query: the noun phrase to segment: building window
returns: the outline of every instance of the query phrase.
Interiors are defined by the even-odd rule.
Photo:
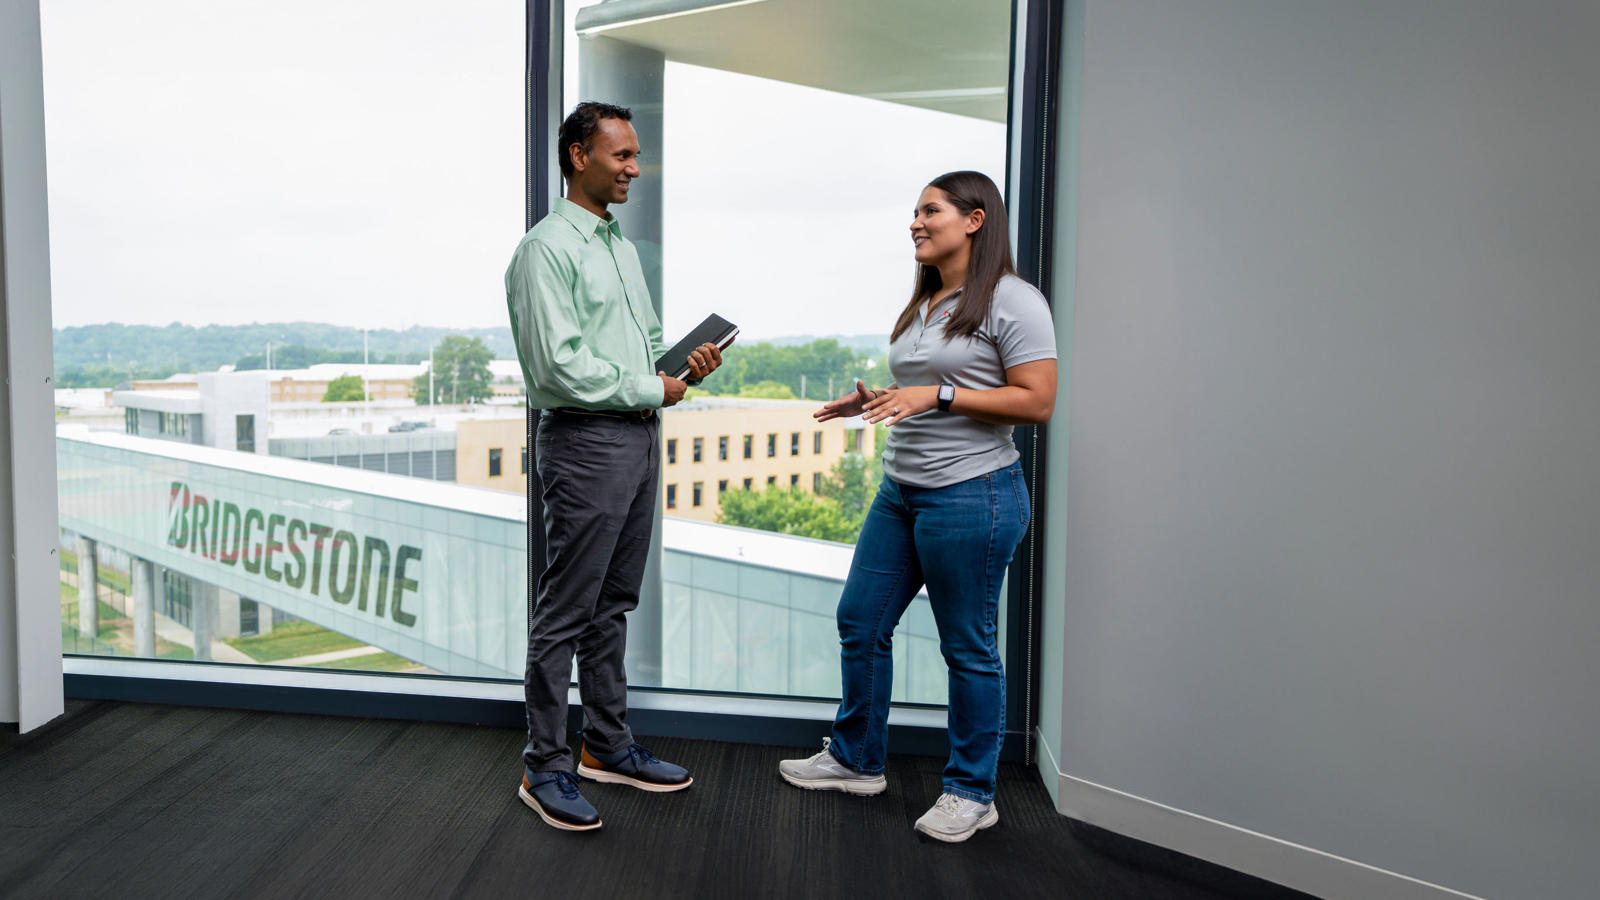
[[[247,598],[239,598],[240,636],[252,636],[260,633],[260,622],[259,605],[255,600]]]
[[[675,509],[677,506],[677,484],[668,484],[666,487],[666,509]]]
[[[704,438],[700,437],[694,437],[692,444],[692,461],[695,463],[701,463],[703,459]]]
[[[747,434],[743,436],[743,459],[751,459],[753,455],[753,435]]]
[[[797,473],[795,473],[790,475],[790,487],[798,487],[800,479],[800,475]]]
[[[488,477],[499,477],[502,473],[502,448],[490,448],[488,452]]]
[[[677,438],[668,438],[666,442],[667,464],[675,464],[677,453]]]
[[[769,486],[776,486],[776,475],[768,475],[765,483]]]
[[[777,455],[777,433],[769,433],[767,436],[767,457],[771,458]]]
[[[812,489],[814,493],[820,493],[822,489],[823,475],[821,472],[813,473],[813,485]]]
[[[814,432],[813,437],[813,454],[818,454],[822,453],[823,447],[823,432],[819,430]]]
[[[846,452],[861,452],[864,429],[845,431],[845,448]]]
[[[255,415],[236,415],[236,451],[255,453]]]
[[[703,482],[697,481],[692,483],[692,506],[697,508],[702,506],[703,500]]]
[[[189,418],[188,414],[172,413],[160,413],[158,421],[158,433],[179,437],[187,437],[189,433]]]
[[[800,432],[793,432],[791,435],[791,456],[796,456],[800,454],[800,442],[801,436]]]
[[[727,491],[728,487],[728,479],[718,479],[718,492],[719,496]]]
[[[718,457],[719,461],[727,461],[729,454],[729,436],[719,436]]]
[[[125,430],[127,434],[136,435],[139,433],[139,411],[136,409],[125,409]]]
[[[748,477],[743,479],[742,484],[743,489],[748,491],[752,488],[753,484],[753,479]]]
[[[520,465],[520,471],[522,475],[526,475],[528,471],[528,451],[526,447],[522,447],[520,451],[521,462]]]

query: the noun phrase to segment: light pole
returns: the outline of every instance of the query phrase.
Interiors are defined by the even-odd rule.
[[[363,373],[362,377],[364,404],[364,415],[370,427],[370,396],[369,373],[370,360],[369,355],[368,329],[363,328]]]

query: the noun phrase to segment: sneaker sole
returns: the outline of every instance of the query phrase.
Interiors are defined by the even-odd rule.
[[[788,783],[801,789],[837,791],[860,796],[871,796],[883,793],[887,787],[886,776],[880,776],[867,780],[841,779],[803,779],[792,776],[780,769],[779,775]]]
[[[999,823],[999,816],[997,808],[991,808],[990,812],[986,815],[970,830],[954,834],[947,834],[934,831],[924,828],[919,821],[914,827],[917,832],[933,839],[948,843],[956,843],[965,841],[978,831],[992,827]]]
[[[597,821],[591,825],[583,825],[566,822],[551,816],[525,788],[519,786],[518,793],[519,797],[525,804],[536,812],[545,823],[557,829],[567,831],[590,831],[598,829],[602,826],[602,822]]]
[[[650,782],[606,770],[592,768],[580,762],[576,769],[579,775],[598,782],[622,784],[650,792],[674,792],[688,788],[694,782],[692,777],[681,783],[666,784]]]

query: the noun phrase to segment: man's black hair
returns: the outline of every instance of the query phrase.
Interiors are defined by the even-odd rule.
[[[569,149],[573,144],[581,145],[587,153],[592,150],[592,140],[603,119],[618,119],[631,122],[631,111],[627,108],[602,102],[586,101],[578,104],[562,123],[559,129],[557,143],[558,160],[562,176],[570,180],[574,173]]]

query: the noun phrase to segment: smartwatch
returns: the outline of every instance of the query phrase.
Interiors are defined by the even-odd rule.
[[[954,399],[954,385],[947,383],[938,385],[938,409],[942,412],[948,412]]]

